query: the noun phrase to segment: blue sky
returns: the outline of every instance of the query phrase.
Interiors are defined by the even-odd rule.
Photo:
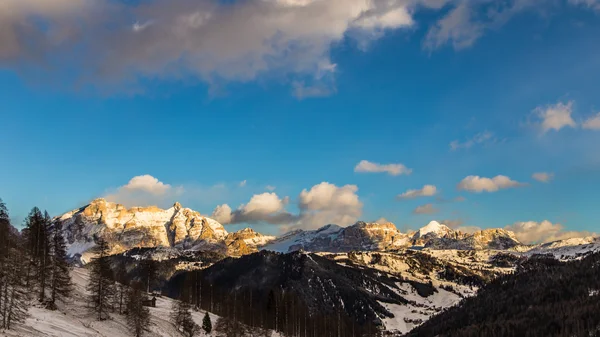
[[[19,224],[34,204],[57,215],[101,196],[131,205],[156,204],[167,207],[176,201],[226,223],[229,231],[251,226],[263,232],[278,233],[293,228],[315,228],[332,221],[345,226],[359,219],[369,221],[385,218],[404,230],[419,228],[434,218],[465,230],[507,226],[532,242],[599,232],[600,151],[600,3],[593,1],[544,1],[522,0],[505,3],[457,1],[376,2],[351,14],[333,5],[318,9],[320,1],[269,1],[258,18],[277,24],[273,33],[260,26],[230,21],[233,9],[257,16],[252,3],[224,4],[178,0],[170,8],[165,2],[122,4],[116,9],[128,18],[110,22],[132,30],[118,42],[102,29],[103,12],[81,0],[75,4],[54,0],[34,8],[37,0],[7,2],[17,10],[5,18],[8,33],[0,37],[1,142],[0,195]],[[93,19],[81,28],[73,17],[76,5]],[[435,186],[435,191],[408,193],[415,198],[398,198],[401,194],[427,185]],[[362,160],[372,162],[365,173],[356,167]],[[305,22],[313,6],[321,16]],[[83,30],[65,37],[55,32],[71,32],[76,27]],[[29,30],[18,30],[24,22],[32,25]],[[195,5],[198,15],[185,17]],[[165,32],[175,32],[177,38],[169,39]],[[411,172],[396,174],[399,166]]]

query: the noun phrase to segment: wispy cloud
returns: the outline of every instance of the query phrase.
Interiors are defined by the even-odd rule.
[[[550,181],[554,178],[554,174],[553,173],[543,172],[537,172],[532,175],[532,178],[540,182],[546,183]]]
[[[584,129],[593,130],[600,130],[600,112],[595,115],[590,117],[583,122],[582,126]]]
[[[494,141],[493,137],[493,133],[486,131],[477,134],[471,138],[463,142],[458,141],[460,140],[455,140],[450,143],[450,148],[453,152],[459,149],[468,149],[476,145]]]
[[[411,199],[419,197],[423,197],[432,196],[436,195],[438,191],[437,190],[436,186],[432,185],[426,185],[422,187],[424,188],[418,189],[414,189],[408,190],[405,192],[397,196],[397,199]]]
[[[413,214],[435,214],[439,212],[439,210],[433,206],[434,205],[430,203],[428,204],[422,205],[417,207],[413,210]]]

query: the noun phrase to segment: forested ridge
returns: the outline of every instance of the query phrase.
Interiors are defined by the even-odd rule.
[[[589,337],[600,336],[600,253],[595,253],[581,260],[562,263],[551,257],[541,256],[531,258],[521,263],[514,274],[502,276],[491,282],[480,290],[477,296],[463,300],[459,306],[453,307],[432,318],[406,335],[407,337],[432,336],[478,337],[483,336],[526,336]]]

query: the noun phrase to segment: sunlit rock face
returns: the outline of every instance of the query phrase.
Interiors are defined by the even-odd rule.
[[[88,205],[81,208],[67,213],[57,218],[63,224],[63,228],[69,247],[69,251],[71,255],[83,253],[93,247],[97,239],[101,237],[108,241],[114,254],[134,248],[145,247],[175,247],[185,249],[190,249],[197,246],[210,245],[227,250],[224,243],[228,233],[220,223],[188,208],[184,208],[178,203],[167,209],[161,209],[157,207],[133,207],[128,209],[122,205],[97,198]]]

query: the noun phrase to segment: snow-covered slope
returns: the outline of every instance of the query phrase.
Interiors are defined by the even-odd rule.
[[[560,260],[569,260],[581,258],[595,252],[600,252],[600,237],[586,237],[584,238],[574,238],[562,240],[536,245],[527,250],[524,255],[527,256],[531,256],[537,254],[549,254]]]
[[[0,336],[45,336],[76,337],[91,336],[98,337],[102,336],[109,337],[128,337],[132,335],[126,326],[125,317],[116,313],[111,315],[111,320],[101,321],[96,321],[86,306],[88,302],[85,288],[88,281],[88,271],[81,268],[75,268],[72,272],[72,277],[74,284],[74,292],[72,298],[65,303],[59,303],[59,310],[53,311],[37,307],[30,307],[29,316],[23,325],[17,325],[14,330],[0,332]],[[144,335],[150,337],[169,336],[182,336],[169,321],[169,314],[171,310],[172,300],[164,297],[159,297],[155,308],[149,308],[151,316],[150,332]],[[201,326],[204,311],[192,312],[193,319]],[[211,314],[212,323],[216,322],[217,316]],[[209,336],[217,336],[213,334]]]

